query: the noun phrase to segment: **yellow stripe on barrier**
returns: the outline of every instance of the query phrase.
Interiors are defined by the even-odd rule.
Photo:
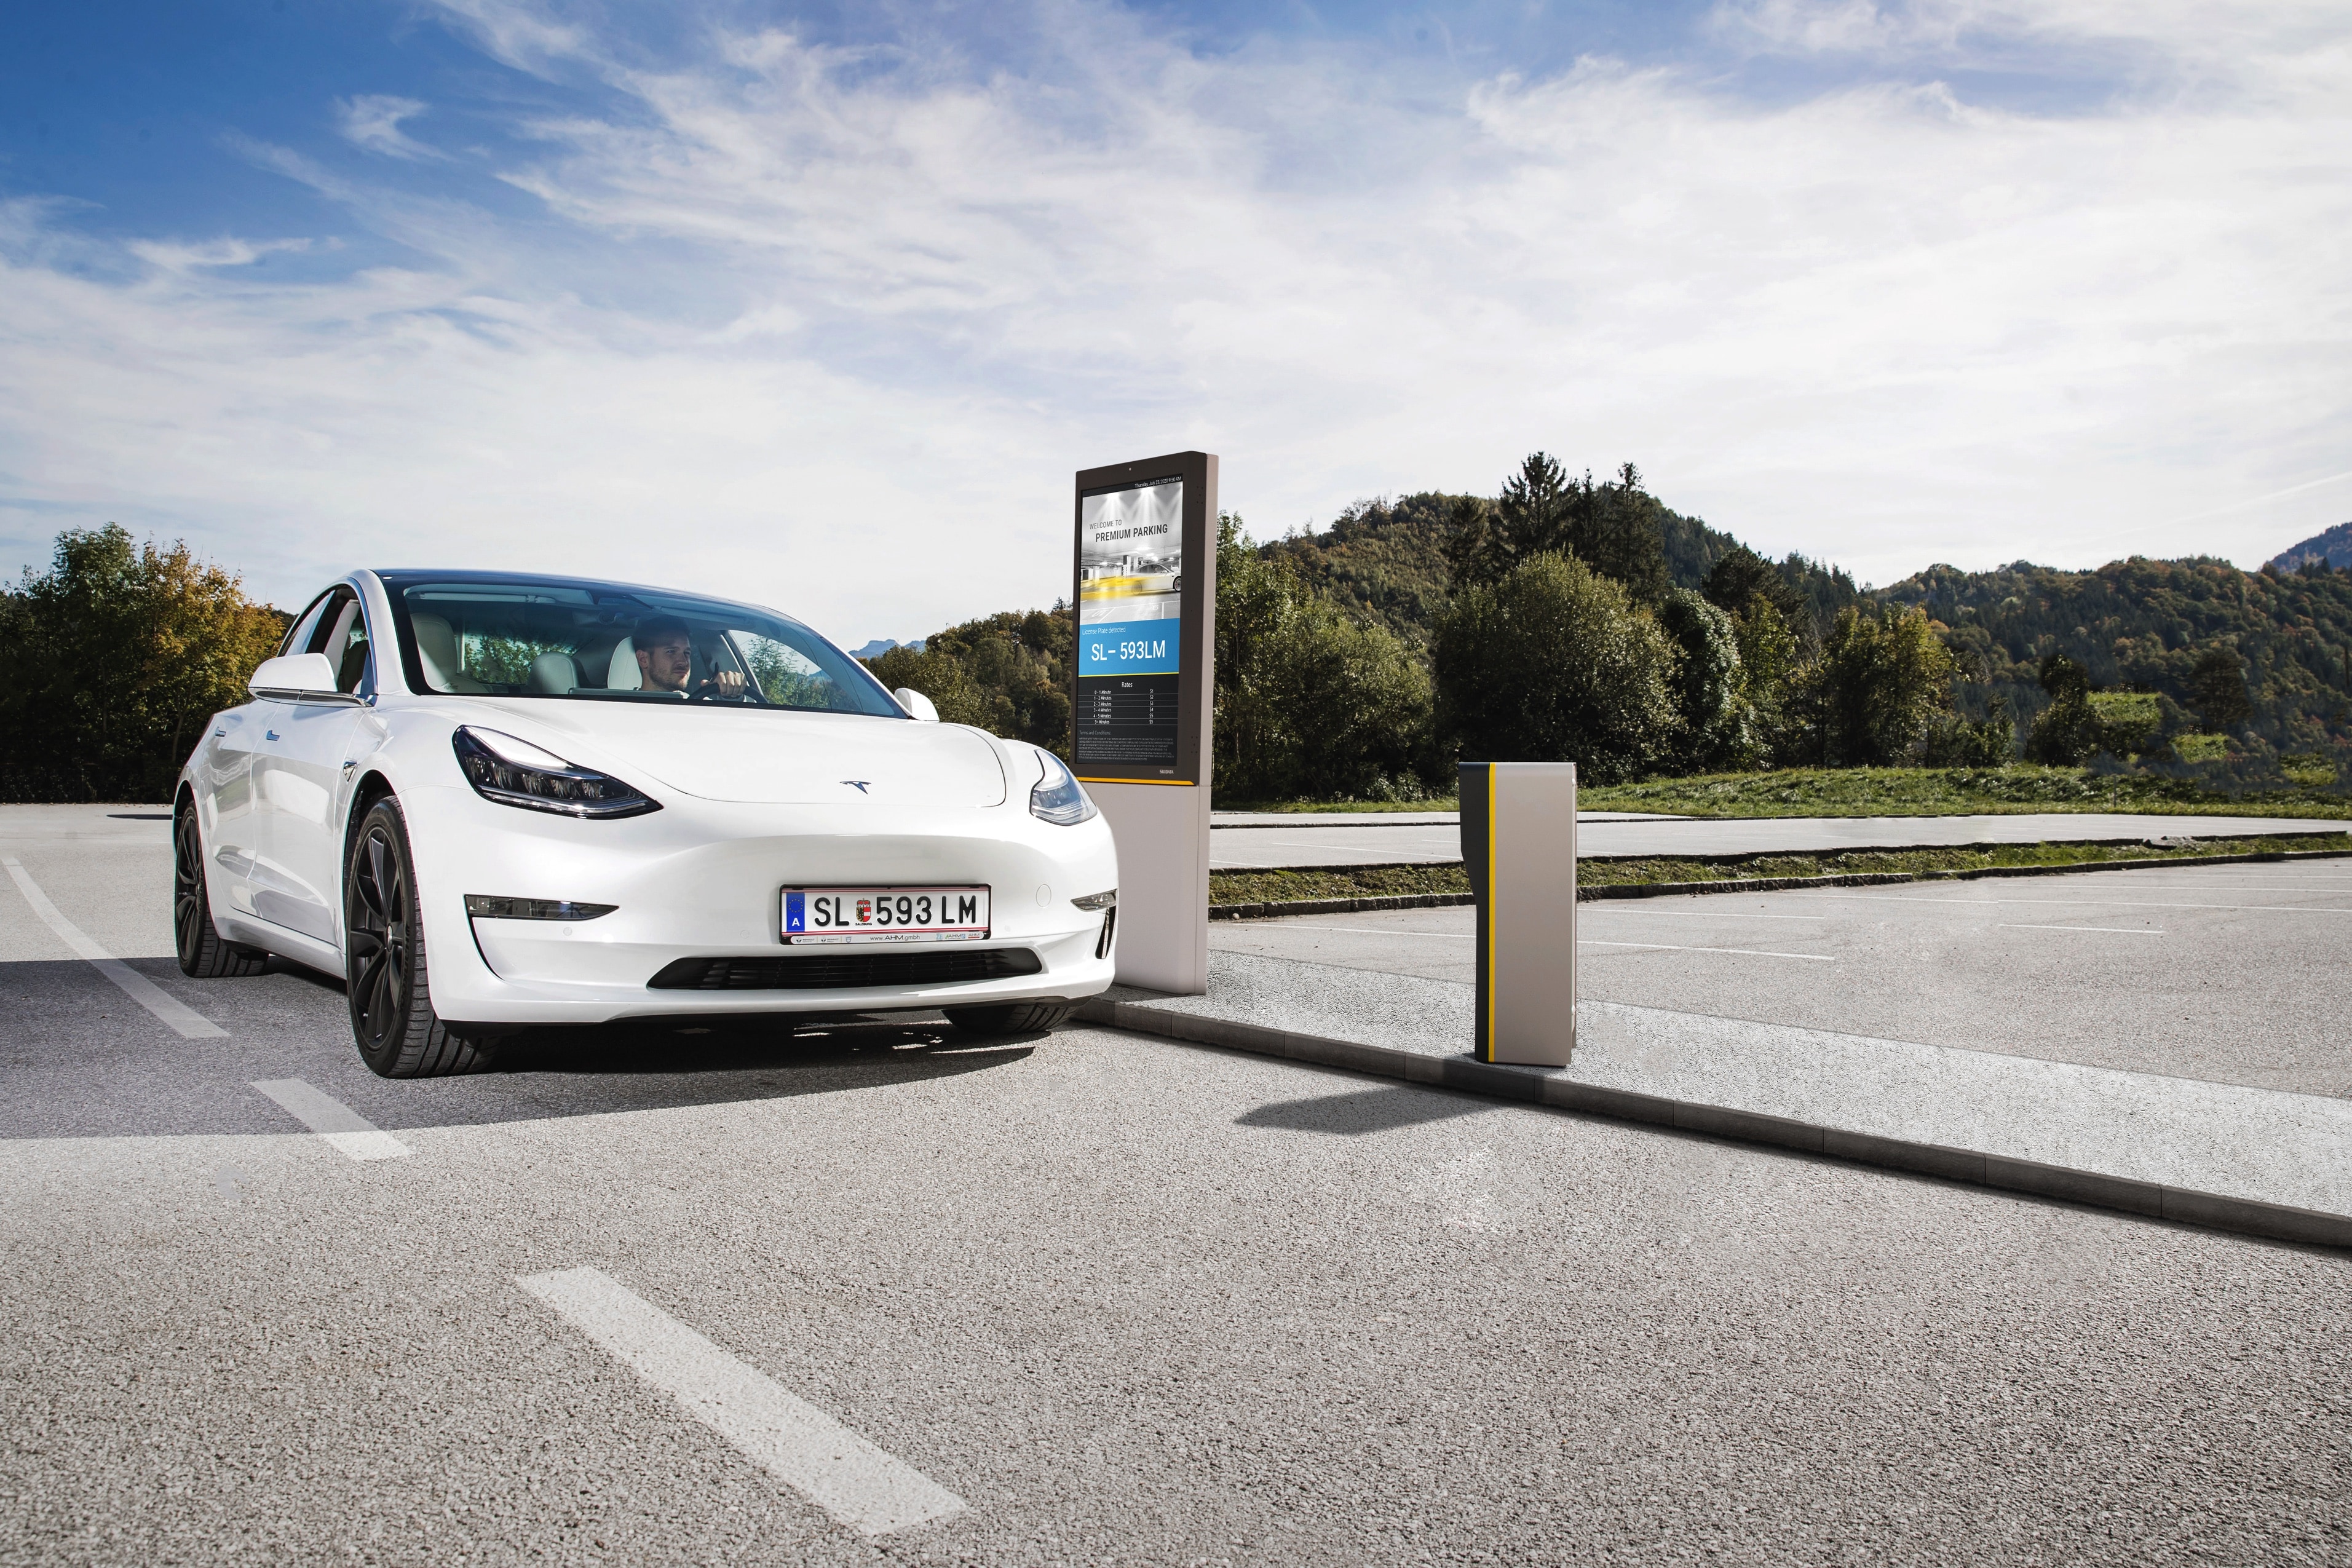
[[[1496,1059],[1496,960],[1498,945],[1495,911],[1498,905],[1498,861],[1496,856],[1496,838],[1498,768],[1490,763],[1487,770],[1486,892],[1485,918],[1487,925],[1486,1026],[1484,1058],[1490,1062]]]

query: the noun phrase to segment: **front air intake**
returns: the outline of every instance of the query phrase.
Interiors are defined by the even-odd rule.
[[[911,985],[929,985],[1012,978],[1041,973],[1043,964],[1034,952],[1026,949],[974,950],[833,953],[803,957],[685,958],[667,964],[648,982],[649,988],[705,991],[858,989]]]

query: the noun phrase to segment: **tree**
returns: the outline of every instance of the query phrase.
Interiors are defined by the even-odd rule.
[[[1822,658],[1802,673],[1793,696],[1813,760],[1832,766],[1885,765],[1899,762],[1924,739],[1936,716],[1949,709],[1954,661],[1923,612],[1890,609],[1873,616],[1850,608],[1842,612],[1823,642]]]
[[[1678,656],[1654,619],[1637,608],[1624,588],[1568,556],[1546,553],[1520,563],[1498,584],[1465,585],[1441,618],[1433,646],[1441,739],[1463,756],[1491,761],[1574,761],[1589,783],[1616,783],[1640,773],[1668,750],[1678,717],[1671,690]]]
[[[2083,666],[2062,652],[2053,652],[2044,657],[2039,667],[2038,677],[2041,685],[2056,703],[2076,699],[2086,699],[2092,688],[2090,674]]]
[[[1769,598],[1759,594],[1750,597],[1733,621],[1739,654],[1743,700],[1749,710],[1758,759],[1776,764],[1805,759],[1804,737],[1791,716],[1792,684],[1800,674],[1801,644]]]
[[[887,688],[909,687],[930,698],[944,721],[967,723],[1051,749],[1067,760],[1071,742],[1069,668],[1074,647],[1074,622],[1066,607],[1049,611],[1003,612],[942,630],[926,639],[921,649],[901,646],[865,662]]]
[[[1811,619],[1804,594],[1788,580],[1778,567],[1742,544],[1726,552],[1708,572],[1700,590],[1709,602],[1728,614],[1740,615],[1752,598],[1761,597],[1769,603],[1780,621],[1790,626],[1810,624]]]
[[[1507,478],[1491,507],[1475,498],[1464,498],[1449,511],[1446,555],[1457,586],[1501,582],[1518,563],[1545,552],[1561,553],[1570,550],[1569,515],[1576,487],[1558,462],[1545,452],[1529,454],[1516,475]]]
[[[1590,473],[1573,480],[1550,455],[1538,451],[1525,458],[1519,472],[1507,479],[1490,508],[1465,497],[1448,511],[1445,553],[1456,587],[1498,584],[1520,563],[1542,554],[1572,555],[1598,574],[1618,581],[1638,604],[1658,605],[1671,585],[1663,548],[1664,509],[1641,489],[1639,470],[1630,462],[1622,466],[1616,482],[1597,485]]]
[[[2241,658],[2233,647],[2216,644],[2200,655],[2189,679],[2190,702],[2207,731],[2220,732],[2245,723],[2252,713]]]
[[[250,700],[244,683],[283,636],[288,617],[245,596],[239,578],[197,559],[184,542],[139,544],[119,524],[65,531],[56,538],[51,571],[37,576],[28,568],[16,589],[0,592],[0,640],[11,652],[12,678],[0,691],[0,799],[163,801],[210,715]]]
[[[1663,602],[1671,584],[1666,569],[1663,542],[1663,506],[1642,488],[1640,473],[1633,462],[1622,463],[1614,482],[1595,486],[1589,471],[1570,497],[1567,542],[1571,552],[1598,574],[1619,582],[1636,604],[1654,606]]]
[[[1679,721],[1674,752],[1676,766],[1696,773],[1741,764],[1752,752],[1748,709],[1744,698],[1738,638],[1732,618],[1692,589],[1677,588],[1670,592],[1655,618],[1680,652],[1673,689]]]
[[[1382,626],[1358,622],[1307,586],[1287,557],[1261,553],[1247,541],[1239,518],[1227,513],[1220,522],[1214,747],[1216,790],[1223,799],[1385,798],[1419,794],[1412,767],[1427,744],[1432,699],[1427,673],[1412,647]]]
[[[1441,546],[1453,587],[1492,582],[1507,574],[1508,563],[1496,538],[1491,505],[1485,498],[1465,495],[1454,498],[1445,507]]]
[[[2039,681],[2053,701],[2032,721],[2025,749],[2029,760],[2051,765],[2077,766],[2107,747],[2104,726],[2090,700],[2092,683],[2087,669],[2061,651],[2045,656],[2039,668]]]

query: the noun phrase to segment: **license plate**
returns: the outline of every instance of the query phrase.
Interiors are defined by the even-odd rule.
[[[985,887],[821,888],[783,889],[782,897],[782,936],[790,944],[977,941],[990,935],[990,889]]]

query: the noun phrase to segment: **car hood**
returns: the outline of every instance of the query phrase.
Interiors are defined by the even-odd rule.
[[[991,806],[1005,801],[1009,787],[996,742],[962,726],[852,714],[785,711],[710,704],[676,705],[579,700],[509,701],[493,700],[467,710],[466,722],[510,733],[658,795],[660,785],[712,801],[767,804],[856,804]]]

